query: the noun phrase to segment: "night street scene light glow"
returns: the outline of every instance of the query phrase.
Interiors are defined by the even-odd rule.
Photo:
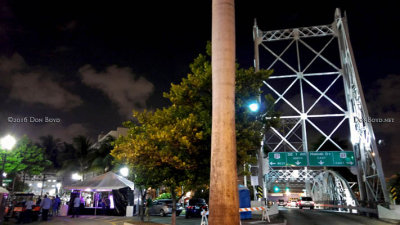
[[[8,135],[4,137],[0,140],[0,144],[1,148],[8,150],[11,150],[14,146],[16,143],[16,139],[10,135]]]
[[[164,180],[175,174],[190,174],[193,181],[202,181],[209,187],[210,138],[213,116],[211,98],[216,88],[212,87],[212,58],[217,52],[205,47],[212,37],[211,1],[129,1],[92,4],[88,1],[21,1],[3,0],[0,5],[0,142],[0,185],[12,193],[25,192],[40,195],[51,193],[68,198],[71,184],[81,184],[107,172],[113,173],[113,178],[132,181],[136,188],[146,176],[147,166],[142,163],[154,158],[142,156],[155,149],[154,160],[162,160],[161,167],[168,163],[180,169],[182,173],[153,172],[157,179]],[[343,199],[348,190],[354,192],[355,199],[339,201],[344,207],[350,204],[375,207],[379,204],[373,198],[382,199],[381,185],[386,183],[382,190],[393,190],[389,180],[398,180],[400,171],[400,137],[400,91],[400,47],[395,27],[400,27],[400,15],[396,4],[388,1],[380,1],[370,4],[359,1],[326,1],[315,8],[317,2],[294,1],[289,4],[284,1],[256,1],[235,1],[235,54],[236,72],[235,111],[236,137],[229,139],[231,144],[235,140],[238,159],[237,184],[246,186],[254,174],[268,201],[312,196],[316,202],[324,202],[327,192],[318,192],[337,178],[334,174],[344,177],[349,185],[329,193],[333,199]],[[316,161],[320,167],[309,166],[309,155],[315,151],[323,154],[339,151],[353,151],[356,167],[324,166],[331,158]],[[141,119],[134,116],[136,111],[159,115],[154,122],[134,130]],[[183,186],[179,192],[192,192],[189,198],[198,194],[208,200],[208,188],[196,190]],[[367,116],[346,99],[354,100],[361,99],[368,107]],[[131,204],[137,213],[142,200],[136,189]],[[81,192],[91,190],[91,207],[98,198],[97,189],[82,187]],[[350,33],[336,33],[346,25],[334,13],[338,7]],[[400,189],[396,200],[390,191],[386,203],[400,204]],[[267,152],[280,153],[274,161],[259,156]],[[347,75],[348,71],[356,71],[359,76],[356,80]],[[368,122],[370,117],[386,120],[391,122]],[[137,150],[138,154],[124,153],[124,148]],[[329,169],[329,179],[318,179]],[[265,73],[265,78],[257,85],[253,84]],[[145,148],[132,148],[139,141]],[[350,80],[362,84],[361,91]],[[169,109],[174,109],[157,114],[157,110]],[[381,166],[384,173],[375,173]],[[149,162],[152,167],[160,165]],[[255,159],[260,160],[256,168]]]
[[[127,177],[129,174],[129,169],[126,167],[124,167],[120,169],[120,173],[123,177]]]
[[[252,103],[249,105],[249,109],[253,112],[257,112],[259,109],[259,104],[257,103]]]

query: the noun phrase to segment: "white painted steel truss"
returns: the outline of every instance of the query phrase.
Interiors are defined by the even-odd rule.
[[[357,163],[357,174],[361,201],[389,203],[389,200],[379,155],[371,123],[368,119],[368,113],[349,37],[346,16],[342,17],[340,12],[337,8],[335,15],[335,21],[329,25],[316,26],[263,32],[255,24],[253,34],[255,45],[255,67],[257,72],[260,68],[259,51],[264,50],[273,60],[266,63],[265,69],[274,69],[274,74],[268,80],[263,82],[268,91],[276,96],[275,104],[284,105],[291,113],[282,111],[281,121],[283,125],[278,129],[273,127],[265,136],[264,145],[274,152],[285,151],[305,152],[312,151],[320,151],[325,144],[334,145],[340,151],[354,151]],[[351,137],[346,137],[351,145],[348,149],[344,149],[333,137],[340,129],[346,129]],[[310,137],[309,133],[310,129],[325,139],[318,146],[310,150]],[[300,103],[295,104],[293,100],[286,96],[295,88],[299,88]],[[331,45],[335,45],[339,52],[337,61],[331,60],[332,56],[326,52]],[[324,72],[315,72],[311,69],[317,60],[325,64]],[[303,65],[304,61],[300,48],[308,50],[308,55],[312,54],[311,60]],[[322,88],[314,81],[314,77],[323,77],[328,85]],[[304,87],[312,90],[314,94],[312,103],[305,97]],[[344,91],[343,97],[345,104],[341,104],[333,97],[332,92],[337,94]],[[279,51],[269,46],[281,41],[288,44]],[[321,38],[326,42],[317,49],[310,42]],[[285,56],[289,55],[291,49],[295,48],[295,60],[286,60]],[[282,73],[276,68],[278,63],[288,72]],[[330,118],[329,125],[323,122],[316,122],[316,120]],[[341,90],[336,90],[339,83]],[[326,108],[334,109],[327,112]],[[331,126],[334,119],[335,125]],[[270,172],[275,171],[270,167]]]
[[[303,183],[306,181],[314,182],[314,180],[317,176],[321,174],[323,172],[320,170],[313,170],[288,169],[284,170],[270,170],[265,176],[267,183],[285,183],[290,182],[299,183]]]
[[[350,206],[359,206],[359,204],[356,197],[353,193],[351,184],[350,184],[341,176],[337,172],[329,170],[325,170],[313,179],[313,186],[311,191],[311,195],[316,203],[323,204],[339,205]]]

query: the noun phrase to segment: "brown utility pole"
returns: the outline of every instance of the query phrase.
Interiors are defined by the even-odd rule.
[[[237,180],[237,161],[235,127],[235,26],[235,21],[234,0],[213,0],[212,3],[212,132],[211,155],[210,194],[210,200],[209,225],[239,225],[239,206]]]

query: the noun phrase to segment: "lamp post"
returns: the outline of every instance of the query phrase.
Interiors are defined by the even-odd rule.
[[[72,174],[71,178],[73,178],[71,179],[77,181],[80,180],[81,182],[83,177],[79,174],[77,173],[73,173],[75,174]]]
[[[1,139],[0,142],[1,149],[4,150],[2,149],[9,151],[13,148],[16,142],[15,138],[10,135],[7,135]],[[5,166],[6,161],[7,153],[8,152],[4,151],[2,167],[0,174],[0,184],[2,187],[3,183],[3,176],[2,176],[4,172]]]
[[[127,177],[129,174],[129,169],[126,167],[122,167],[124,168],[121,168],[119,172],[120,172],[120,173],[123,177]]]

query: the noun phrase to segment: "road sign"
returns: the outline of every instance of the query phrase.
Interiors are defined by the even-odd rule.
[[[259,185],[258,178],[258,176],[251,176],[251,184],[252,186],[256,186]]]
[[[307,166],[307,153],[305,152],[287,152],[287,166]]]
[[[354,153],[350,151],[321,151],[319,152],[309,152],[309,166],[355,166],[355,162]]]
[[[275,167],[286,166],[287,164],[287,156],[286,152],[272,152],[268,153],[269,160],[269,164],[271,167]]]
[[[355,162],[354,153],[351,151],[320,151],[318,152],[308,152],[308,154],[305,152],[272,152],[268,153],[269,161],[269,166],[274,167],[296,166],[300,167],[307,166],[344,166],[342,167],[351,166],[355,166]]]
[[[3,179],[3,183],[11,183],[12,181],[12,179]]]
[[[337,152],[333,152],[333,153],[334,159],[333,157],[334,166],[355,166],[355,163],[354,152],[350,151],[339,151]]]

